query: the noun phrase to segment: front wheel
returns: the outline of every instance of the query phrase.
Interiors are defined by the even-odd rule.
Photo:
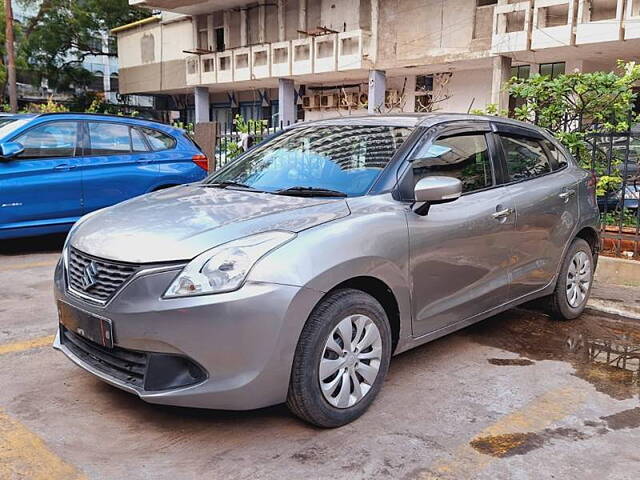
[[[386,313],[378,301],[362,291],[351,289],[342,289],[334,292],[321,301],[311,314],[302,332],[296,350],[288,392],[287,405],[294,414],[310,423],[322,427],[337,427],[350,422],[362,415],[373,401],[380,389],[387,373],[391,354],[391,333]]]
[[[589,244],[584,239],[576,238],[570,246],[563,262],[554,292],[549,298],[552,317],[559,320],[568,320],[576,318],[584,311],[590,295],[595,268],[592,251]]]

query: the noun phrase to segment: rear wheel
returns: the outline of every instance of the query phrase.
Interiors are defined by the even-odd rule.
[[[552,317],[559,320],[567,320],[576,318],[584,311],[589,297],[593,282],[594,268],[593,254],[589,245],[584,239],[576,238],[572,243],[564,259],[554,292],[549,298]]]
[[[287,404],[293,413],[312,424],[323,427],[337,427],[353,421],[364,413],[379,392],[387,372],[391,353],[391,333],[385,310],[372,296],[358,290],[344,289],[333,292],[316,307],[306,323],[297,346],[288,393]]]

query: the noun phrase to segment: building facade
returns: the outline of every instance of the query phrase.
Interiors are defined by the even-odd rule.
[[[640,0],[257,0],[130,0],[130,4],[154,10],[155,16],[114,30],[118,40],[120,93],[130,94],[168,94],[172,100],[166,108],[181,111],[183,120],[230,122],[235,114],[272,123],[379,112],[451,111],[466,112],[492,103],[507,109],[510,100],[502,88],[511,76],[526,76],[538,73],[553,75],[574,71],[614,70],[617,59],[638,60],[640,56]]]

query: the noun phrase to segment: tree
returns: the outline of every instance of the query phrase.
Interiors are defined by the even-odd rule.
[[[64,88],[72,83],[76,85],[87,85],[92,79],[92,74],[82,67],[82,63],[88,56],[103,56],[116,57],[117,53],[114,47],[110,48],[102,39],[112,28],[150,16],[149,12],[141,9],[130,7],[127,0],[16,0],[23,5],[34,9],[35,15],[25,22],[22,41],[19,47],[29,59],[30,67],[39,73],[42,78],[47,78],[52,87]]]

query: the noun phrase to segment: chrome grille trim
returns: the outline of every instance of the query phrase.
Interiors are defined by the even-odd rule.
[[[69,246],[66,261],[66,275],[67,285],[70,292],[82,298],[104,306],[122,287],[126,283],[142,269],[140,265],[117,262],[95,258]],[[98,273],[95,277],[95,283],[87,288],[83,288],[83,280],[84,270],[93,262]]]

